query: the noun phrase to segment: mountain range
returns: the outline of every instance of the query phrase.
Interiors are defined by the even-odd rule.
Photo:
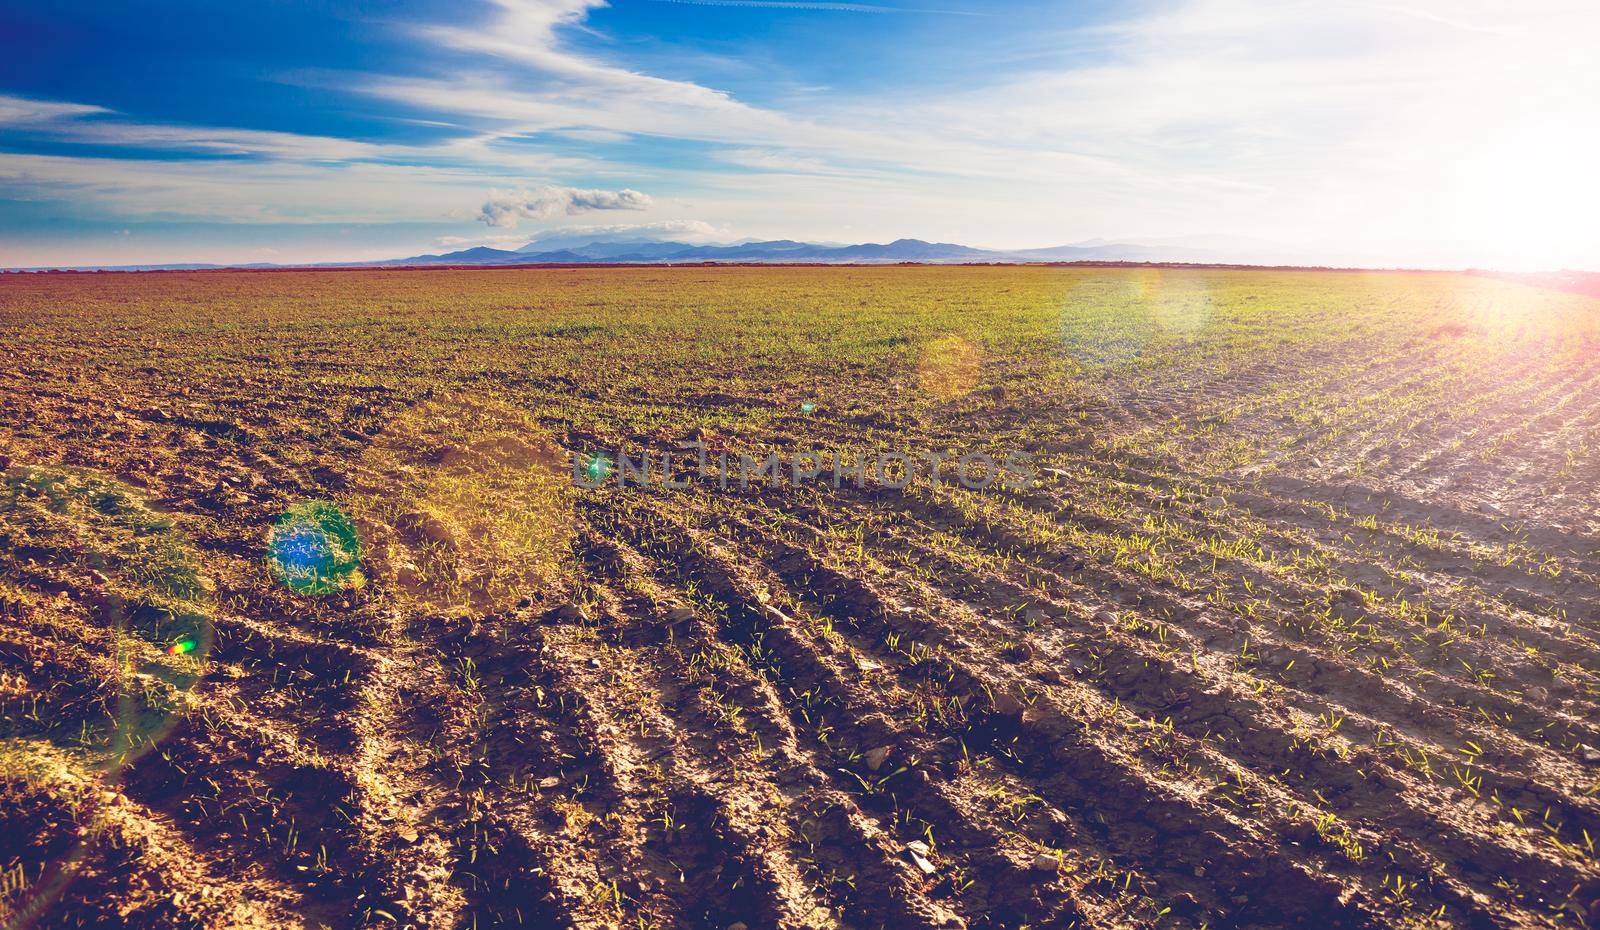
[[[204,270],[227,268],[404,267],[557,264],[786,263],[820,263],[825,264],[1099,262],[1294,265],[1317,264],[1306,257],[1282,252],[1269,243],[1215,238],[1110,241],[1097,239],[1048,248],[999,250],[905,238],[886,243],[847,244],[786,239],[703,244],[598,231],[552,230],[514,250],[483,246],[379,261],[276,264],[259,262],[244,264],[165,263],[161,264],[77,266],[69,268],[0,269],[15,271],[71,270],[90,271]]]
[[[1040,249],[994,250],[912,239],[849,245],[810,243],[787,239],[743,242],[723,245],[695,245],[683,242],[634,239],[601,239],[554,249],[537,240],[515,250],[479,247],[439,254],[420,255],[378,263],[391,266],[444,265],[490,265],[564,263],[642,263],[753,262],[848,263],[986,263],[1101,261],[1154,262],[1215,262],[1225,260],[1220,253],[1186,246],[1098,241]]]

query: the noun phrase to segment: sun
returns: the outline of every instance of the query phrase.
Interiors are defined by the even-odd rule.
[[[1575,116],[1569,120],[1549,119],[1500,125],[1481,145],[1461,156],[1455,191],[1464,234],[1485,265],[1508,270],[1543,270],[1594,265],[1600,257],[1600,177],[1593,168],[1593,153],[1600,150],[1600,133]]]

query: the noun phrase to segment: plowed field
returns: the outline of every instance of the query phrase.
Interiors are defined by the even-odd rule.
[[[566,268],[558,269],[9,275],[0,287],[0,907],[5,927],[825,928],[1568,927],[1600,923],[1600,327],[1600,299],[1460,275],[1102,268]],[[1037,479],[970,488],[918,466],[904,487],[858,480],[836,454],[963,455],[1024,456]],[[330,513],[360,539],[347,565],[307,586],[284,571],[291,532],[326,530]],[[707,455],[685,487],[625,485],[608,466],[621,454]],[[802,479],[737,481],[738,458],[807,451],[825,461]]]

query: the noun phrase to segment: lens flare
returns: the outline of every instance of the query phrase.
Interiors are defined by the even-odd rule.
[[[603,453],[587,456],[587,462],[584,466],[584,474],[589,481],[602,481],[610,477],[614,470],[614,465],[610,456]]]
[[[326,501],[310,501],[292,507],[279,521],[270,534],[268,543],[269,563],[274,573],[285,586],[299,594],[322,595],[362,586],[365,580],[360,570],[361,550],[358,534],[352,521],[333,503]]]
[[[49,556],[59,579],[83,595],[70,600],[12,570],[13,560],[1,557],[9,583],[5,599],[22,607],[41,631],[49,628],[77,643],[78,662],[89,661],[115,669],[95,702],[64,701],[51,681],[4,677],[6,703],[23,694],[33,697],[34,715],[54,726],[18,729],[10,717],[0,722],[0,763],[14,788],[44,787],[33,775],[52,772],[49,796],[76,805],[77,833],[37,848],[42,858],[27,883],[0,876],[0,923],[13,928],[46,926],[35,918],[48,913],[83,869],[97,863],[107,829],[114,824],[107,807],[124,772],[157,749],[185,718],[186,696],[205,677],[207,655],[214,644],[214,583],[200,571],[201,557],[175,518],[158,511],[140,489],[90,470],[58,466],[0,468],[0,539],[27,541],[27,548]],[[90,657],[89,643],[101,644],[102,654]]]
[[[1214,298],[1205,279],[1199,276],[1169,275],[1165,291],[1149,301],[1148,308],[1154,327],[1160,335],[1187,342],[1198,338],[1212,322]]]
[[[1095,371],[1117,370],[1183,343],[1201,338],[1213,322],[1215,298],[1212,292],[1212,278],[1208,273],[1159,268],[1136,268],[1072,281],[1068,297],[1063,296],[1060,337],[1066,354],[1084,368]],[[1085,305],[1094,307],[1094,313],[1083,313]]]
[[[924,394],[933,399],[944,401],[952,401],[966,395],[977,387],[981,375],[982,353],[973,343],[956,334],[949,334],[928,342],[923,348],[916,370],[917,381]]]
[[[442,616],[511,610],[524,599],[555,595],[566,576],[575,521],[572,508],[575,479],[596,485],[614,472],[613,458],[600,454],[570,458],[529,411],[490,396],[446,395],[416,405],[389,422],[367,450],[351,487],[348,505],[366,545],[365,566],[376,589],[399,609]]]

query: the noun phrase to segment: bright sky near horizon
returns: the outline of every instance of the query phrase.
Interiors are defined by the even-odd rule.
[[[1341,264],[1600,269],[1600,4],[1590,0],[1166,0],[784,2],[780,0],[278,0],[39,3],[0,1],[0,267],[131,263],[366,260],[481,245],[516,247],[542,231],[575,226],[636,227],[640,236],[701,242],[754,237],[860,242],[909,237],[1001,248],[1053,246],[1091,238],[1171,240]]]

